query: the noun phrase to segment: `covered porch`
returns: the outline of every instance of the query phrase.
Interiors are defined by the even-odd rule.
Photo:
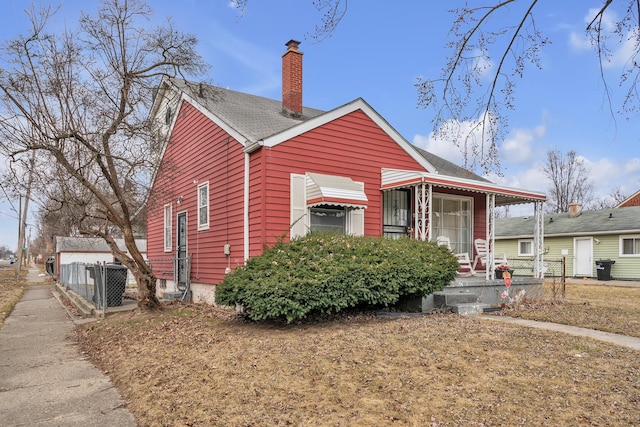
[[[505,289],[505,280],[496,279],[495,268],[505,262],[503,254],[495,254],[495,217],[497,207],[533,203],[535,222],[532,275],[519,275],[512,278],[512,288],[508,293],[514,295],[523,290],[527,296],[535,296],[542,284],[544,276],[543,206],[547,196],[539,192],[501,186],[485,180],[468,179],[417,171],[382,169],[383,211],[383,234],[390,238],[408,237],[421,240],[434,241],[444,238],[453,252],[458,255],[466,255],[472,268],[460,270],[460,275],[444,290],[449,293],[476,295],[479,303],[494,305],[504,300],[500,296]],[[423,303],[423,308],[433,308],[433,295],[430,300]]]

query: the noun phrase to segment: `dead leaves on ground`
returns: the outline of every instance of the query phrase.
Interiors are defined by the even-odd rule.
[[[582,338],[445,314],[418,317],[389,319],[361,316],[320,323],[285,326],[248,323],[238,319],[233,310],[193,305],[175,305],[166,308],[161,314],[111,317],[77,331],[86,354],[111,376],[141,426],[162,425],[223,425],[227,426],[276,425],[312,426],[317,425],[357,426],[362,425],[574,425],[588,419],[587,425],[621,425],[640,424],[640,374],[637,367],[637,352]]]

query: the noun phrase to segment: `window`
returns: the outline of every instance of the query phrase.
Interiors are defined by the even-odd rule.
[[[209,229],[209,182],[202,183],[198,187],[198,230],[205,230]]]
[[[316,174],[291,174],[290,201],[290,239],[306,235],[310,231],[331,231],[358,236],[364,235],[364,213],[367,199],[364,193],[364,184],[360,182],[354,182],[349,178]],[[340,194],[331,193],[336,189],[326,182],[327,179],[335,179],[337,183],[344,191]],[[319,202],[310,205],[309,200],[323,197],[334,199],[331,204]],[[355,204],[353,199],[344,197],[345,192],[349,193],[349,197],[355,196]],[[309,175],[313,175],[316,180],[310,179]],[[344,204],[340,203],[344,200]]]
[[[432,220],[433,224],[432,229],[433,236],[444,236],[449,238],[453,253],[467,253],[471,254],[472,248],[472,218],[471,214],[472,204],[472,200],[467,198],[461,198],[447,197],[443,195],[434,195],[432,198]]]
[[[635,257],[640,257],[640,235],[631,235],[627,236],[620,236],[620,256]]]
[[[310,208],[310,227],[311,231],[330,231],[345,234],[346,226],[346,211],[344,207],[324,206],[320,206],[316,207]]]
[[[533,241],[532,239],[529,239],[525,240],[518,240],[518,256],[532,256],[534,255],[533,250]]]
[[[164,252],[171,252],[172,248],[172,208],[171,204],[164,205]]]

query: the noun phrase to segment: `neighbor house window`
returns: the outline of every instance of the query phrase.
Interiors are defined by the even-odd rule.
[[[171,252],[172,248],[172,208],[171,204],[164,205],[164,252]]]
[[[526,240],[519,240],[518,243],[518,256],[532,256],[534,255],[533,250],[533,241],[532,239],[528,239]]]
[[[205,230],[209,228],[209,182],[198,185],[198,230]]]
[[[640,257],[640,235],[631,235],[627,236],[620,236],[620,256],[625,256]]]

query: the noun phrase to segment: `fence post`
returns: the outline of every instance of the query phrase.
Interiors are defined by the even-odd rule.
[[[561,279],[562,291],[562,297],[564,300],[565,296],[565,288],[566,264],[566,258],[564,255],[562,258],[562,275]]]

